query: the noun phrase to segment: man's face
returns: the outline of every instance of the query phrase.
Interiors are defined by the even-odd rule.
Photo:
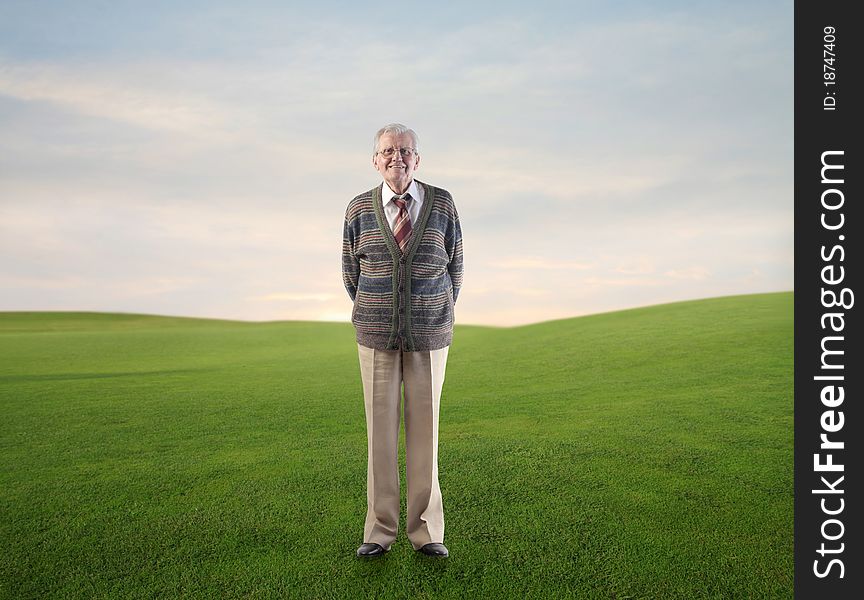
[[[414,152],[404,158],[398,150],[403,149],[410,149],[414,147],[411,136],[407,134],[383,134],[379,140],[378,151],[373,157],[373,165],[395,193],[403,193],[413,178],[414,171],[419,167],[420,157]],[[391,156],[387,157],[382,152],[389,148],[397,149]]]

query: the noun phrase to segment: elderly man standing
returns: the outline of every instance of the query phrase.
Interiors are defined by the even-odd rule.
[[[368,442],[367,507],[363,542],[356,555],[368,558],[384,554],[396,539],[400,514],[400,486],[397,456],[403,388],[406,439],[407,535],[414,549],[432,557],[449,555],[443,543],[444,521],[437,460],[439,405],[449,346],[452,339],[455,302],[462,284],[463,270],[461,227],[453,199],[447,191],[413,179],[420,162],[419,141],[415,132],[401,124],[389,124],[375,134],[372,164],[384,179],[381,184],[349,201],[343,229],[342,273],[345,286],[354,304],[351,321],[355,325],[364,395]]]

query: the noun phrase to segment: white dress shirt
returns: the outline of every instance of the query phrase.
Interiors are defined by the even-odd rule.
[[[424,188],[418,185],[413,178],[406,192],[410,195],[412,199],[407,205],[407,209],[412,226],[415,227],[421,211],[421,207],[424,199]],[[395,226],[399,210],[398,206],[392,201],[393,196],[401,195],[392,191],[386,181],[382,182],[381,194],[384,213],[389,225],[392,231]]]

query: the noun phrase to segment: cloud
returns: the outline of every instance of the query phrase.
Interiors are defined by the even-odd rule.
[[[307,293],[285,292],[276,292],[257,296],[250,296],[248,299],[252,301],[273,302],[320,302],[331,301],[337,296],[331,293]]]
[[[657,278],[637,277],[588,277],[580,280],[578,284],[606,288],[629,287],[657,287],[663,284],[662,280]]]
[[[629,260],[624,264],[622,264],[615,268],[614,271],[625,275],[645,275],[655,272],[655,268],[653,260],[643,257]]]
[[[533,269],[550,270],[585,270],[593,267],[589,264],[576,261],[570,261],[528,256],[526,257],[515,257],[499,261],[492,262],[490,266],[497,269],[518,270],[524,269],[529,270]]]
[[[663,273],[665,276],[676,279],[703,280],[710,277],[711,273],[709,269],[703,266],[694,266],[669,270]]]
[[[147,84],[159,75],[141,67],[101,72],[54,64],[20,65],[0,65],[0,93],[27,102],[47,102],[85,115],[115,120],[139,127],[182,133],[194,133],[196,137],[224,129],[229,121],[227,113],[204,95],[181,91],[176,87],[172,90]]]

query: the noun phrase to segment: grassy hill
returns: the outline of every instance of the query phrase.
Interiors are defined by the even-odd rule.
[[[299,322],[256,323],[89,313],[0,313],[0,597],[487,598],[695,598],[792,597],[793,564],[793,313],[791,292],[683,302],[513,328],[457,327],[443,394],[440,431],[440,479],[445,504],[447,560],[428,559],[412,551],[403,531],[386,558],[363,562],[353,556],[361,540],[365,506],[366,445],[362,395],[353,329],[347,324]]]

